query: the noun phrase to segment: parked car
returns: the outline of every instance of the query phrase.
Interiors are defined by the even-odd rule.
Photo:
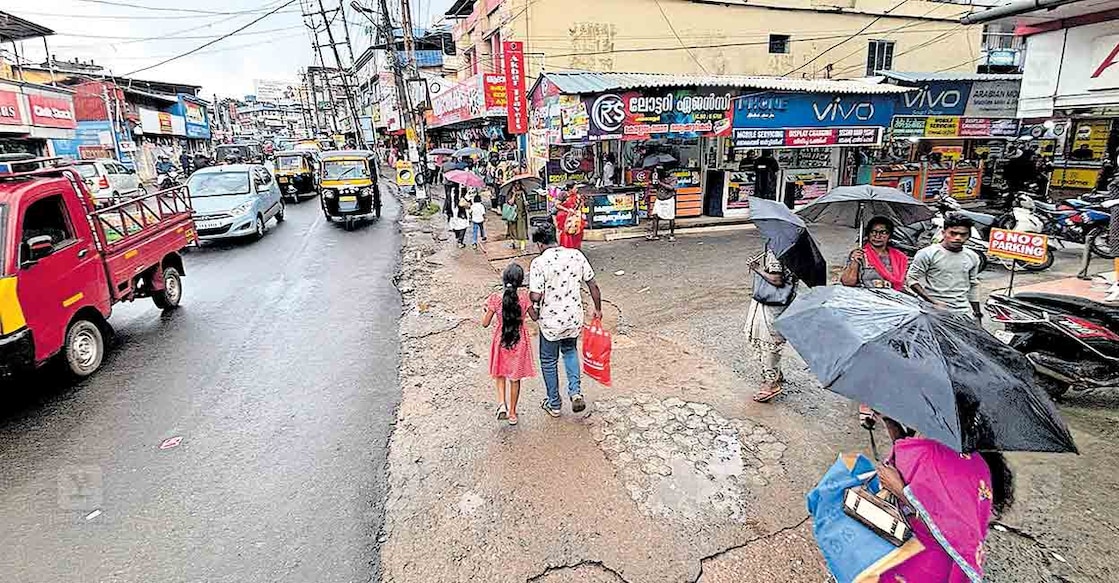
[[[184,188],[148,194],[112,209],[95,210],[73,166],[50,168],[51,159],[40,159],[41,169],[17,169],[16,173],[0,171],[0,375],[41,366],[58,354],[73,375],[84,378],[97,370],[103,360],[113,305],[149,296],[160,309],[169,310],[178,306],[182,297],[183,249],[195,239]]]
[[[108,206],[146,193],[134,170],[128,168],[116,160],[108,159],[89,160],[77,161],[75,165],[98,206]]]
[[[265,233],[267,223],[274,217],[278,223],[283,221],[285,208],[280,189],[269,170],[260,164],[231,164],[204,168],[192,174],[187,183],[198,235],[201,240],[241,237],[261,238]]]

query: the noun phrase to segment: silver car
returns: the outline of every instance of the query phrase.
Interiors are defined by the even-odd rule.
[[[140,183],[135,171],[112,159],[78,160],[74,164],[92,195],[99,206],[107,206],[142,194],[146,192],[144,188]]]
[[[285,208],[280,189],[269,170],[260,164],[231,164],[203,168],[193,173],[187,183],[198,236],[203,240],[240,237],[264,237],[267,223],[274,217],[278,223],[283,221]]]

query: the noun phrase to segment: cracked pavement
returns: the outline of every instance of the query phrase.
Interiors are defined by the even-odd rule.
[[[676,244],[623,241],[585,246],[604,293],[605,324],[614,334],[612,389],[583,378],[589,409],[575,416],[566,401],[561,419],[549,419],[539,407],[544,391],[539,378],[524,382],[517,428],[496,421],[493,385],[487,374],[490,333],[478,324],[486,296],[500,287],[499,271],[510,261],[529,263],[493,242],[485,253],[453,249],[438,215],[430,220],[407,216],[403,222],[404,255],[399,285],[406,305],[401,325],[402,400],[389,454],[389,488],[381,560],[384,581],[683,582],[830,581],[811,534],[803,497],[840,452],[868,450],[867,433],[858,427],[855,404],[820,388],[800,359],[789,351],[784,367],[788,391],[775,403],[761,406],[748,399],[760,379],[742,332],[749,286],[744,273],[726,267],[761,250],[756,232],[682,235]],[[1083,483],[1114,491],[1114,476],[1094,471],[1115,448],[1101,436],[1114,433],[1114,416],[1102,409],[1108,396],[1091,395],[1065,409],[1085,456],[1014,456],[1020,479],[1018,505],[990,537],[989,581],[1107,581],[1119,530],[1105,510],[1106,496]],[[818,234],[825,248],[842,253],[846,232]],[[1093,512],[1094,526],[1076,518],[1081,508]],[[988,272],[986,284],[995,287],[1001,274]]]

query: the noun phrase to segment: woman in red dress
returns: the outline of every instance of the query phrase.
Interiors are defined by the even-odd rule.
[[[582,210],[584,205],[583,199],[576,186],[572,186],[563,200],[557,202],[556,225],[559,245],[566,248],[581,249],[586,223]],[[578,227],[574,233],[569,232],[567,225],[569,217],[574,215],[578,217]]]

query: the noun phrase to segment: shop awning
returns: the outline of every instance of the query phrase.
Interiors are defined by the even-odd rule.
[[[178,103],[178,96],[157,93],[142,91],[125,87],[121,88],[126,94],[130,94],[148,98],[153,100],[165,102],[171,104]]]
[[[893,80],[906,83],[945,82],[990,81],[1019,81],[1023,78],[1021,74],[990,74],[947,72],[911,72],[889,71],[877,71],[877,75]]]
[[[646,88],[689,87],[722,87],[776,91],[845,94],[896,94],[908,92],[908,88],[885,84],[877,84],[859,80],[829,80],[750,76],[708,75],[678,75],[666,74],[576,71],[572,72],[549,72],[542,74],[564,94],[586,94]]]
[[[9,42],[54,35],[54,31],[44,26],[33,23],[5,12],[0,12],[0,41]]]

